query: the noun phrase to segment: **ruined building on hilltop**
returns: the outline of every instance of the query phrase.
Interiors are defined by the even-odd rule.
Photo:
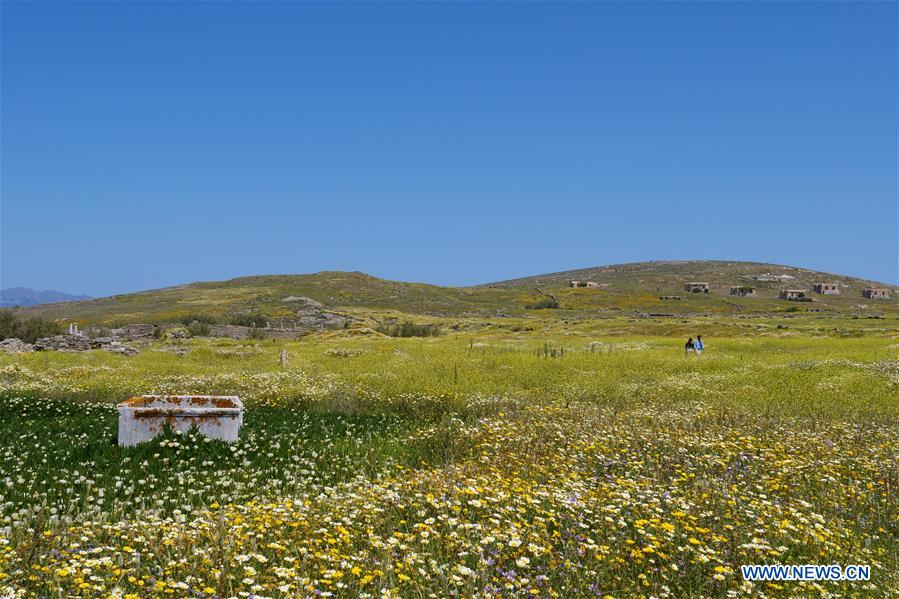
[[[730,290],[730,295],[734,296],[749,297],[755,296],[756,292],[755,287],[749,286],[732,286]]]
[[[798,301],[802,302],[807,301],[812,301],[808,294],[808,290],[790,289],[782,289],[778,298],[790,301]]]
[[[841,293],[839,283],[815,283],[813,286],[814,291],[818,294],[828,295],[839,294]]]
[[[890,293],[888,288],[879,287],[877,288],[867,288],[862,291],[863,298],[871,299],[889,299]]]
[[[709,283],[705,282],[689,282],[684,285],[685,291],[692,293],[709,293]]]

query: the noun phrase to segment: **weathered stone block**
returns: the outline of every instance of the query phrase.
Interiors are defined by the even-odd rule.
[[[243,422],[243,404],[237,396],[214,396],[192,395],[170,396],[146,395],[131,398],[117,406],[119,416],[118,445],[127,447],[148,441],[162,433],[166,425],[177,431],[186,432],[196,426],[200,433],[209,438],[232,442],[237,441],[240,428]]]

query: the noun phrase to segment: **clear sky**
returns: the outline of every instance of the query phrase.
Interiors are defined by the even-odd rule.
[[[359,270],[387,278],[443,284],[470,284],[602,264],[653,259],[741,259],[783,263],[897,283],[897,4],[893,2],[449,3],[3,2],[2,7],[2,250],[0,283],[99,295],[251,274]]]

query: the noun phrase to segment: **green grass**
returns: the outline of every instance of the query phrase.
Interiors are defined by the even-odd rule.
[[[440,335],[440,326],[432,323],[420,324],[409,321],[405,321],[401,323],[392,325],[387,324],[379,325],[375,330],[380,333],[392,337],[399,337],[403,338],[416,337],[434,337]]]
[[[179,356],[160,340],[132,358],[103,352],[0,355],[0,592],[52,597],[113,594],[238,596],[242,593],[281,597],[331,592],[334,596],[594,596],[723,597],[751,592],[774,596],[821,594],[812,583],[759,584],[750,590],[739,576],[739,565],[751,563],[871,564],[870,583],[825,583],[822,588],[837,595],[885,596],[899,591],[899,460],[899,343],[890,322],[801,314],[796,317],[570,320],[563,318],[449,320],[441,337],[396,338],[336,331],[289,341],[193,340],[176,345],[189,351]],[[115,403],[132,394],[154,392],[238,393],[248,406],[240,441],[232,445],[170,433],[133,449],[114,446]],[[703,357],[683,355],[683,339],[701,332],[708,346]],[[289,351],[288,367],[278,364],[281,349]]]
[[[293,492],[299,486],[327,486],[360,475],[375,476],[393,464],[420,465],[410,448],[400,442],[413,426],[399,417],[334,414],[282,406],[260,406],[247,413],[239,443],[233,445],[205,439],[195,433],[184,435],[169,431],[151,442],[127,449],[116,446],[117,416],[113,403],[86,403],[5,395],[0,397],[0,416],[5,424],[0,429],[0,472],[13,473],[21,483],[13,486],[5,496],[4,515],[27,514],[23,524],[32,516],[45,526],[48,514],[79,514],[82,518],[110,512],[120,517],[147,510],[169,514],[174,510],[189,511],[217,502],[239,502]]]
[[[685,371],[727,376],[729,386],[746,385],[750,390],[732,394],[737,401],[780,403],[763,384],[755,397],[750,384],[805,360],[816,360],[825,365],[813,370],[795,370],[791,392],[809,400],[808,386],[832,374],[829,359],[845,358],[856,366],[840,366],[847,392],[825,396],[829,404],[875,406],[880,410],[892,408],[855,394],[850,382],[861,379],[881,396],[888,390],[888,378],[870,378],[858,364],[893,358],[895,340],[847,328],[865,322],[848,320],[842,337],[809,335],[824,328],[819,321],[781,330],[776,323],[754,323],[751,337],[721,337],[709,331],[714,325],[705,320],[691,323],[667,322],[666,335],[609,335],[591,325],[545,323],[545,330],[516,333],[499,327],[427,338],[344,337],[326,333],[289,341],[271,339],[259,341],[205,340],[153,345],[134,358],[99,352],[81,354],[37,352],[20,356],[0,356],[0,389],[52,397],[118,401],[136,393],[183,391],[225,393],[232,391],[257,401],[303,402],[310,407],[330,397],[351,398],[366,410],[376,409],[378,400],[407,394],[464,399],[476,393],[547,401],[563,390],[614,402],[627,395],[627,382],[659,383],[674,373]],[[700,331],[713,351],[694,363],[683,361],[683,339]],[[547,362],[540,353],[549,344],[565,359]],[[281,348],[289,352],[289,366],[282,369],[278,360]],[[182,347],[189,351],[183,356],[163,351],[167,347]]]

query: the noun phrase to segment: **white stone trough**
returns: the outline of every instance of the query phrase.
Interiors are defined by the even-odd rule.
[[[117,405],[119,415],[118,442],[119,446],[130,447],[152,439],[163,432],[166,425],[177,431],[186,432],[196,426],[201,434],[209,438],[232,442],[237,441],[239,430],[243,422],[243,405],[238,396],[177,395],[179,396],[144,395],[131,398]]]

